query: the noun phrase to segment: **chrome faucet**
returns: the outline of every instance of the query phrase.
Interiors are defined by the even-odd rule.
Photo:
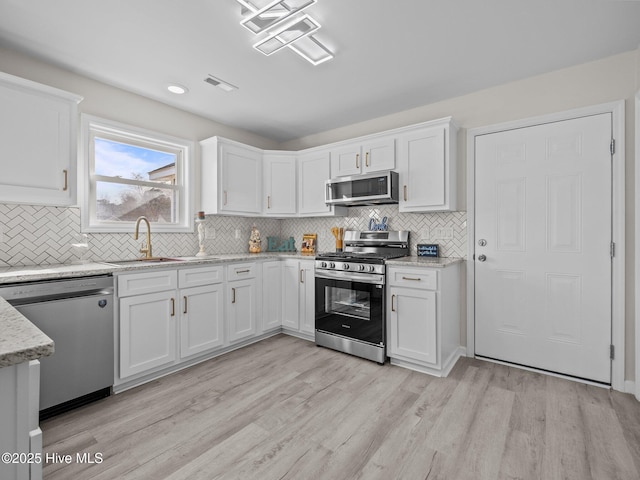
[[[151,229],[150,224],[148,220],[145,216],[140,216],[136,221],[135,227],[134,240],[138,239],[140,221],[144,221],[147,227],[146,242],[146,247],[144,243],[140,251],[141,253],[145,253],[145,258],[151,258],[152,256],[151,233]]]

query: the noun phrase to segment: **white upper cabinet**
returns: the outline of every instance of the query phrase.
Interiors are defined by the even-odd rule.
[[[218,137],[213,137],[200,142],[202,159],[201,209],[208,213],[215,214],[225,214],[245,216],[255,216],[262,214],[262,188],[263,182],[262,171],[263,155],[262,150]]]
[[[77,106],[83,97],[0,72],[0,145],[2,145],[2,174],[0,178],[0,202],[64,206],[76,204],[76,149],[77,127]]]
[[[331,151],[331,172],[334,177],[354,175],[395,169],[396,165],[396,157],[395,138],[384,136],[385,137],[374,138],[364,141],[360,141],[351,143],[337,147]]]
[[[407,212],[455,211],[456,207],[456,148],[457,128],[450,117],[444,119],[422,124],[399,135],[398,140],[398,168],[400,184],[399,212]]]
[[[317,216],[346,215],[348,210],[344,207],[332,207],[325,204],[325,182],[330,179],[331,171],[329,150],[325,149],[322,149],[309,152],[303,152],[298,157],[298,214],[301,216]]]
[[[296,189],[297,185],[296,168],[296,159],[295,152],[265,152],[264,156],[263,167],[264,190],[263,209],[264,214],[268,216],[293,216],[296,212]]]

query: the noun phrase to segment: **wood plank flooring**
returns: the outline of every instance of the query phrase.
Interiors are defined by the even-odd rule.
[[[627,394],[463,357],[448,377],[441,379],[389,365],[384,366],[319,347],[291,336],[280,335],[44,422],[44,453],[72,454],[72,464],[46,463],[44,470],[45,480],[159,479],[261,479],[383,479],[476,480],[517,479],[636,480],[640,478],[640,403]],[[103,454],[102,464],[76,463],[76,453]]]

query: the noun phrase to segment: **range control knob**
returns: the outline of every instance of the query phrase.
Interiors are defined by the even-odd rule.
[[[375,268],[373,265],[369,265],[368,267],[368,271],[370,272],[374,272]]]
[[[335,268],[335,264],[334,262],[330,262],[329,264],[329,268]]]
[[[365,266],[361,264],[359,265],[358,266],[358,271],[363,271],[365,270]]]
[[[320,263],[321,268],[325,268],[327,267],[327,263],[323,261],[323,262]]]
[[[350,265],[346,263],[343,264],[343,268],[344,270],[348,270],[350,269]]]

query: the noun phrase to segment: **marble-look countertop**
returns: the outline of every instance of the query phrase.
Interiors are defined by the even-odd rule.
[[[452,257],[440,258],[442,257],[429,257],[408,256],[399,258],[387,260],[386,264],[390,266],[401,266],[424,267],[431,267],[442,268],[466,261],[462,258]]]
[[[46,335],[22,315],[0,296],[0,367],[7,367],[43,357],[54,354],[54,342]]]
[[[255,254],[245,253],[213,255],[206,257],[172,257],[177,261],[167,261],[154,263],[134,262],[123,264],[116,264],[121,260],[106,260],[83,264],[69,264],[30,266],[0,267],[0,286],[13,283],[51,280],[125,272],[135,270],[143,270],[153,268],[172,268],[199,265],[232,263],[246,261],[263,261],[281,258],[290,258],[313,259],[313,256],[305,255],[295,252],[269,252]]]

